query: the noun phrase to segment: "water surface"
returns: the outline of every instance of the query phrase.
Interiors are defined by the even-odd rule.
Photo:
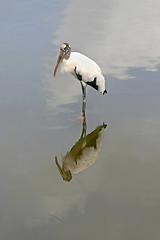
[[[0,107],[1,117],[0,126],[1,130],[0,143],[0,189],[1,193],[0,210],[0,233],[1,239],[9,240],[34,239],[114,239],[159,240],[160,234],[159,226],[160,222],[160,151],[159,147],[160,137],[160,110],[159,106],[160,98],[160,44],[160,6],[159,1],[154,0],[114,1],[55,1],[21,1],[16,0],[0,2],[0,26],[1,30],[0,43]],[[60,75],[59,71],[53,80],[53,71],[61,42],[69,42],[73,50],[81,52],[89,56],[99,64],[106,78],[107,96],[102,96],[88,86],[87,93],[86,123],[87,125],[86,134],[90,134],[103,123],[107,124],[101,143],[101,149],[97,158],[90,167],[72,176],[70,183],[63,181],[54,160],[56,155],[61,165],[62,157],[66,155],[79,140],[83,129],[83,121],[75,119],[81,112],[81,88],[79,83],[71,76]]]

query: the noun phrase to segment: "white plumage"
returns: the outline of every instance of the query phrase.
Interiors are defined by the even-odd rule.
[[[77,74],[81,76],[82,76],[82,80],[83,84],[88,84],[93,82],[96,77],[96,81],[94,85],[93,83],[93,87],[97,85],[98,89],[97,89],[100,93],[104,93],[105,89],[105,80],[100,68],[93,60],[82,54],[77,52],[71,52],[69,59],[63,59],[61,66],[62,73],[63,72],[69,73],[71,74],[76,78],[79,80],[77,76]],[[76,70],[75,69],[76,66]]]
[[[63,158],[62,167],[59,165],[57,157],[55,157],[55,161],[61,175],[64,180],[69,182],[72,178],[72,174],[77,174],[90,166],[97,160],[101,150],[104,136],[104,129],[105,129],[107,125],[103,123],[103,124],[99,126],[93,131],[90,134],[86,135],[86,122],[83,122],[83,126],[82,133],[80,138],[71,149]]]
[[[105,80],[104,76],[103,76],[100,68],[93,60],[82,54],[77,52],[71,52],[71,48],[69,44],[68,43],[64,43],[61,45],[60,52],[54,72],[54,77],[55,75],[59,65],[61,64],[61,68],[63,72],[69,73],[73,75],[76,79],[80,81],[82,87],[83,99],[83,104],[82,109],[83,117],[85,117],[86,97],[86,86],[88,85],[92,87],[104,95],[107,92],[105,88]]]

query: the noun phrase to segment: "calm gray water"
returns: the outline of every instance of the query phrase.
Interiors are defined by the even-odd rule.
[[[119,240],[160,240],[160,234],[160,64],[160,2],[156,0],[114,0],[84,1],[72,0],[68,1],[48,0],[16,0],[10,1],[0,1],[0,120],[0,239],[5,240],[54,240],[69,240],[73,239],[80,240],[100,239]],[[81,113],[81,86],[72,76],[61,75],[59,70],[54,80],[53,72],[61,42],[69,42],[73,50],[81,52],[95,60],[100,66],[106,78],[107,95],[102,96],[88,86],[87,92],[86,129],[87,140],[93,135],[95,136],[90,143],[90,152],[85,151],[87,161],[94,154],[93,164],[83,171],[73,174],[70,182],[63,181],[55,162],[55,155],[62,167],[62,157],[74,149],[81,149],[83,141],[81,137],[83,129],[82,120],[76,118]],[[107,127],[94,135],[97,127],[102,125],[107,123]]]

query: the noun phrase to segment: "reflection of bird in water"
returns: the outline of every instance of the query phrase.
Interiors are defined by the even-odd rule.
[[[71,52],[71,48],[69,44],[68,43],[64,43],[61,45],[60,52],[54,72],[54,77],[55,75],[59,65],[61,64],[62,68],[62,71],[72,74],[75,78],[79,80],[81,84],[83,96],[83,103],[82,112],[84,118],[85,116],[86,96],[86,86],[88,85],[92,87],[104,95],[107,92],[105,88],[105,80],[103,75],[102,75],[100,67],[92,60],[84,55],[80,53],[76,52]]]
[[[80,138],[75,144],[70,151],[71,152],[67,152],[66,156],[63,159],[62,168],[58,162],[58,161],[57,157],[55,157],[55,161],[61,175],[63,179],[64,180],[69,182],[72,178],[72,173],[76,174],[82,171],[87,168],[94,163],[97,159],[101,150],[104,134],[104,129],[105,129],[107,125],[103,123],[103,124],[99,126],[93,131],[90,134],[86,135],[86,122],[84,118],[83,122],[83,126],[81,136]]]

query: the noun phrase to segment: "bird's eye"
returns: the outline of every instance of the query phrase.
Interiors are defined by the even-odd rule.
[[[62,51],[66,51],[67,47],[61,47],[60,50]]]

